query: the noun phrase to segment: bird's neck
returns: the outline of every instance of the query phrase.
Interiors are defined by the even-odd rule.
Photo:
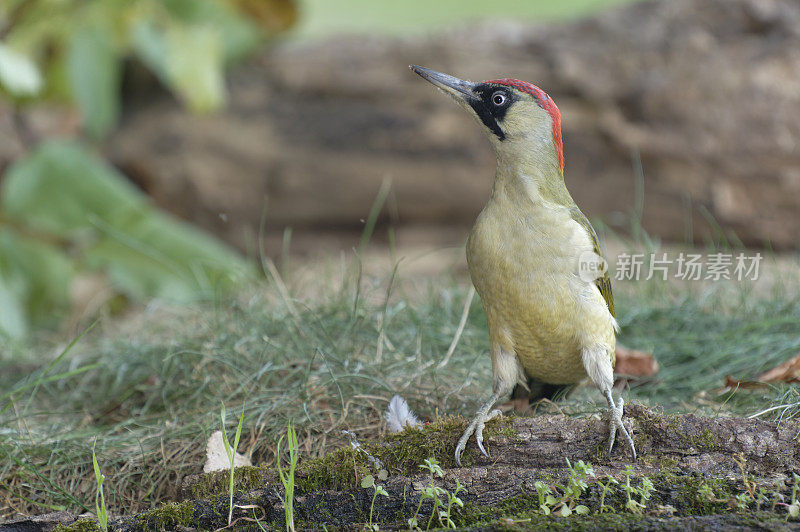
[[[557,153],[550,138],[533,136],[518,140],[507,139],[508,143],[496,147],[497,169],[492,193],[493,197],[503,196],[510,201],[529,206],[534,205],[553,204],[569,207],[574,204],[565,184]]]

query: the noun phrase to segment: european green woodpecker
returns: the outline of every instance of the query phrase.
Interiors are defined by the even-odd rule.
[[[574,384],[588,376],[604,394],[611,412],[609,446],[611,452],[618,429],[625,437],[635,460],[634,442],[622,422],[623,400],[615,404],[612,394],[616,323],[610,280],[593,227],[574,202],[565,185],[560,113],[554,101],[537,86],[513,78],[471,82],[415,65],[410,69],[449,95],[481,124],[496,152],[497,168],[491,195],[469,234],[466,251],[469,274],[483,304],[488,322],[493,379],[492,395],[479,409],[456,446],[455,459],[460,466],[460,456],[473,432],[480,450],[487,457],[482,434],[485,423],[501,413],[492,406],[519,385],[530,390],[532,399],[564,385]]]

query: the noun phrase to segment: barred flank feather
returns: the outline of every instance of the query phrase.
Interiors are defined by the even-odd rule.
[[[396,433],[404,430],[407,426],[412,427],[420,427],[422,424],[410,409],[408,403],[400,395],[395,395],[391,400],[385,414],[385,418],[388,428],[391,433]]]

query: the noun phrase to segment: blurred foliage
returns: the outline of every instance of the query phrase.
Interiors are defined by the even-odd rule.
[[[139,190],[81,143],[45,141],[7,169],[0,184],[0,337],[25,338],[32,326],[55,325],[76,310],[76,286],[89,279],[89,297],[111,302],[159,297],[175,301],[189,301],[213,296],[249,269],[239,256],[210,237],[156,210]],[[267,37],[293,25],[297,14],[293,0],[3,0],[0,4],[0,95],[16,107],[48,100],[75,106],[81,115],[84,134],[99,141],[119,121],[122,77],[133,60],[145,66],[193,112],[210,112],[225,104],[224,67],[255,50]]]
[[[226,63],[239,59],[255,49],[265,37],[290,27],[295,21],[296,11],[293,0],[4,0],[0,6],[0,91],[10,98],[25,101],[36,97],[73,102],[81,112],[86,132],[94,138],[99,138],[115,124],[118,118],[120,85],[125,59],[135,58],[150,70],[192,110],[202,112],[219,108],[225,102],[224,69]]]
[[[50,325],[67,315],[71,303],[70,288],[77,275],[89,272],[108,280],[113,292],[132,300],[160,297],[183,302],[212,297],[217,291],[226,289],[248,272],[248,266],[239,256],[210,237],[160,212],[127,179],[79,144],[65,141],[45,142],[7,171],[0,190],[0,211],[4,217],[0,230],[0,304],[0,334],[17,338],[25,336],[31,324]]]

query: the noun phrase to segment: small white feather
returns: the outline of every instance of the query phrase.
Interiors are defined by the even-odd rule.
[[[408,404],[405,399],[396,394],[391,400],[385,414],[385,418],[388,428],[391,433],[396,433],[401,431],[408,427],[418,427],[423,425],[410,409]]]
[[[205,473],[222,470],[226,470],[230,469],[230,461],[227,455],[223,441],[222,431],[216,431],[210,437],[207,444],[207,459],[203,469]],[[237,452],[234,456],[234,467],[251,466],[252,464],[249,458]]]

